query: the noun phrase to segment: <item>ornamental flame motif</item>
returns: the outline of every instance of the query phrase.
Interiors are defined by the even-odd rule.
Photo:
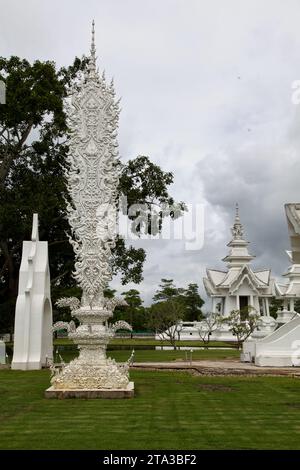
[[[76,255],[75,271],[74,275],[83,291],[82,306],[103,307],[103,291],[111,277],[110,254],[115,242],[116,216],[116,204],[119,168],[117,134],[119,108],[114,99],[115,94],[113,84],[107,85],[103,74],[101,79],[95,69],[95,58],[94,31],[93,36],[90,61],[85,77],[78,90],[74,92],[69,110],[69,125],[70,131],[68,163],[70,167],[66,173],[72,204],[68,205],[68,218],[74,237],[71,241]]]
[[[70,134],[69,143],[68,167],[66,174],[71,202],[67,208],[69,221],[72,231],[70,242],[74,249],[76,259],[74,275],[83,292],[81,302],[76,299],[60,299],[58,306],[69,306],[73,315],[79,319],[81,325],[74,331],[69,332],[69,336],[78,346],[80,350],[79,357],[74,360],[59,373],[54,373],[51,381],[54,389],[79,389],[126,388],[128,384],[128,364],[120,367],[112,360],[106,358],[106,346],[114,332],[114,328],[108,328],[107,321],[112,315],[118,299],[104,299],[103,291],[112,277],[111,260],[111,250],[115,245],[117,213],[117,192],[120,164],[118,158],[117,132],[119,112],[119,107],[116,101],[113,83],[107,85],[104,74],[101,78],[96,70],[96,59],[93,22],[91,53],[87,69],[81,82],[73,89],[67,111]]]

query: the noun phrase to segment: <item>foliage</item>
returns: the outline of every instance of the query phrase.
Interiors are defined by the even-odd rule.
[[[145,309],[142,304],[143,302],[141,298],[138,290],[134,289],[127,290],[121,294],[128,305],[125,307],[117,307],[114,312],[113,321],[117,321],[122,320],[128,322],[132,327],[134,331],[144,330],[146,326],[146,318]]]
[[[269,307],[270,315],[271,316],[276,319],[277,317],[277,311],[280,310],[283,304],[283,302],[281,299],[277,299],[274,297],[272,297]]]
[[[176,203],[173,198],[169,195],[167,188],[173,183],[173,174],[170,172],[165,172],[157,165],[153,164],[147,156],[139,156],[133,160],[129,160],[123,169],[120,180],[119,192],[126,197],[120,199],[120,204],[123,211],[132,222],[132,232],[136,234],[142,234],[140,233],[155,235],[161,231],[164,218],[169,217],[173,219],[180,217],[187,208],[183,202]]]
[[[201,308],[204,303],[198,292],[198,285],[194,283],[190,283],[187,288],[178,288],[174,285],[174,281],[171,279],[165,279],[163,278],[156,293],[153,298],[154,301],[162,301],[175,300],[182,304],[184,311],[182,316],[182,320],[187,321],[193,321],[201,319],[203,317],[202,313]]]
[[[190,283],[187,288],[183,292],[183,302],[186,308],[184,319],[186,321],[193,321],[202,319],[206,319],[205,318],[202,313],[201,308],[204,304],[204,300],[200,296],[198,292],[198,285],[195,283]]]
[[[176,349],[176,341],[179,340],[179,334],[182,328],[182,318],[184,311],[184,307],[178,300],[174,299],[165,300],[152,305],[148,312],[148,316],[147,323],[148,328],[154,331],[161,339],[168,338],[175,351]]]
[[[252,333],[256,327],[260,316],[254,311],[249,307],[242,310],[235,310],[231,311],[229,316],[223,319],[224,323],[229,324],[229,330],[237,339],[238,349],[240,349],[243,343]]]
[[[178,288],[175,287],[174,282],[172,279],[167,279],[163,278],[162,280],[161,278],[161,284],[159,285],[159,289],[156,293],[153,298],[154,301],[168,301],[170,300],[178,297]]]
[[[205,347],[208,348],[212,332],[221,324],[222,320],[222,316],[218,313],[211,312],[206,316],[202,319],[198,326],[198,332],[199,336],[203,342]]]

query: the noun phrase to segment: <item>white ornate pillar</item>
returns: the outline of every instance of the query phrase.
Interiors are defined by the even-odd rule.
[[[68,335],[79,348],[79,357],[73,360],[61,371],[53,370],[55,374],[51,381],[52,387],[46,391],[46,397],[128,397],[133,395],[133,383],[128,381],[128,364],[121,366],[111,359],[106,357],[106,347],[114,332],[108,327],[107,320],[112,317],[114,308],[117,302],[105,298],[103,292],[112,278],[111,251],[115,246],[116,232],[118,187],[120,166],[118,156],[117,132],[119,112],[118,102],[114,99],[115,95],[113,83],[107,84],[103,74],[101,78],[96,70],[96,56],[94,40],[94,23],[93,25],[91,52],[87,69],[81,81],[71,93],[71,104],[67,110],[69,131],[69,142],[68,168],[66,174],[71,201],[68,205],[68,217],[72,232],[70,242],[74,248],[76,261],[74,276],[82,290],[81,302],[76,299],[61,299],[60,305],[70,305],[73,314],[81,323],[76,330]]]

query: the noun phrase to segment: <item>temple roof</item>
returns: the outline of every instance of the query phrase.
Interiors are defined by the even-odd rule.
[[[270,281],[271,270],[264,270],[262,271],[255,271],[255,274],[257,278],[261,280],[264,284],[269,285]]]
[[[266,294],[270,289],[270,270],[254,272],[247,263],[242,266],[240,267],[232,267],[226,272],[209,269],[207,269],[207,278],[203,278],[204,285],[207,292],[213,294],[224,293],[224,291],[229,291],[229,294],[234,294],[245,281],[250,286],[253,291],[257,292],[261,291]]]

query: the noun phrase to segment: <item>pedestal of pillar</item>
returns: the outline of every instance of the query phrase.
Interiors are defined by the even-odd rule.
[[[91,399],[99,398],[106,399],[115,399],[134,398],[134,382],[129,382],[126,388],[119,389],[68,389],[56,389],[53,387],[48,388],[45,392],[45,398],[49,399],[53,398],[60,399],[76,398]]]

